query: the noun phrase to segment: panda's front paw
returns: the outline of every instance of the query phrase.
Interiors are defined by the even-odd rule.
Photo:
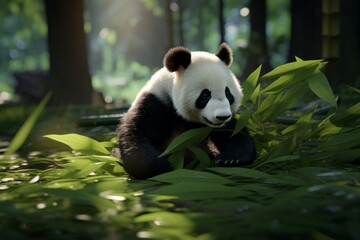
[[[235,154],[226,152],[222,152],[215,157],[215,162],[218,166],[225,167],[236,167],[250,165],[254,162],[255,158],[255,154],[247,154],[242,152],[241,154]]]

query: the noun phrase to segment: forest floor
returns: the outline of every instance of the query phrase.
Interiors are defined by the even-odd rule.
[[[78,118],[81,114],[92,115],[91,111],[82,113],[73,119],[73,113],[61,114],[44,114],[21,150],[16,154],[0,156],[0,239],[76,239],[80,238],[96,239],[283,239],[360,239],[360,165],[355,162],[340,164],[310,164],[289,158],[288,161],[296,161],[287,169],[284,164],[273,162],[266,169],[246,168],[208,168],[203,171],[181,169],[146,180],[131,180],[115,159],[106,154],[95,152],[84,154],[42,136],[48,134],[76,133],[96,139],[109,150],[113,145],[112,139],[116,134],[116,125],[84,126],[84,120]],[[31,109],[20,109],[11,112],[17,120],[23,119]],[[8,126],[8,132],[14,131]]]

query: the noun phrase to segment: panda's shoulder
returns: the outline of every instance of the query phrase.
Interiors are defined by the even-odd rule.
[[[132,105],[138,105],[140,100],[144,101],[144,97],[149,96],[149,94],[152,96],[156,97],[160,102],[166,105],[171,106],[172,104],[171,94],[172,90],[173,78],[174,78],[173,74],[168,71],[164,68],[163,68],[154,73],[154,74],[137,95]]]
[[[174,129],[181,128],[178,126],[184,126],[186,121],[178,115],[173,105],[166,104],[155,95],[151,93],[144,92],[139,98],[124,115],[121,121],[122,125],[126,128],[131,128],[138,131],[145,132],[150,132],[160,136],[164,133],[168,133]]]
[[[140,94],[136,100],[132,105],[129,112],[135,112],[142,115],[145,114],[153,115],[153,114],[157,115],[170,111],[174,111],[171,106],[172,105],[169,105],[158,97],[158,96],[153,93],[147,92],[142,92],[144,93]]]

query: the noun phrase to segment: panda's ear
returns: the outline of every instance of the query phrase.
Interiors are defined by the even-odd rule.
[[[180,70],[181,66],[184,70],[185,69],[190,65],[191,61],[191,53],[189,49],[182,47],[177,47],[170,49],[166,54],[163,61],[164,66],[171,72],[174,72]]]
[[[218,53],[215,55],[228,66],[230,66],[231,65],[233,60],[233,56],[231,48],[225,43],[222,43],[220,46]]]

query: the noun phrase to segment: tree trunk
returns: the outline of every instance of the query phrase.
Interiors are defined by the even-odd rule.
[[[220,44],[224,42],[226,42],[225,37],[225,27],[224,10],[224,0],[219,0],[219,22],[220,38]]]
[[[291,0],[291,33],[289,51],[288,58],[288,62],[295,61],[294,55],[306,60],[313,59],[321,59],[321,0]]]
[[[179,30],[179,45],[181,46],[185,46],[184,36],[183,23],[183,8],[184,10],[183,0],[178,0],[179,12],[178,26]]]
[[[53,94],[53,103],[57,105],[78,104],[91,104],[93,91],[89,72],[87,55],[86,40],[84,31],[83,8],[83,0],[44,0],[46,11],[46,17],[48,25],[48,46],[50,65],[48,88]]]
[[[173,16],[171,8],[171,0],[166,0],[166,17],[167,25],[168,35],[168,39],[167,48],[169,49],[173,47],[174,47],[174,31],[173,20]]]
[[[326,66],[326,75],[333,86],[340,86],[344,84],[352,86],[358,86],[360,82],[360,49],[359,45],[360,39],[360,1],[341,0],[337,2],[340,4],[339,34],[338,51],[338,58],[328,59],[328,63]]]
[[[249,2],[250,16],[250,25],[251,29],[250,36],[249,45],[247,49],[247,62],[243,74],[241,78],[246,79],[250,73],[254,71],[262,63],[262,74],[267,72],[271,70],[271,66],[269,60],[269,56],[266,35],[266,0],[252,0]]]

